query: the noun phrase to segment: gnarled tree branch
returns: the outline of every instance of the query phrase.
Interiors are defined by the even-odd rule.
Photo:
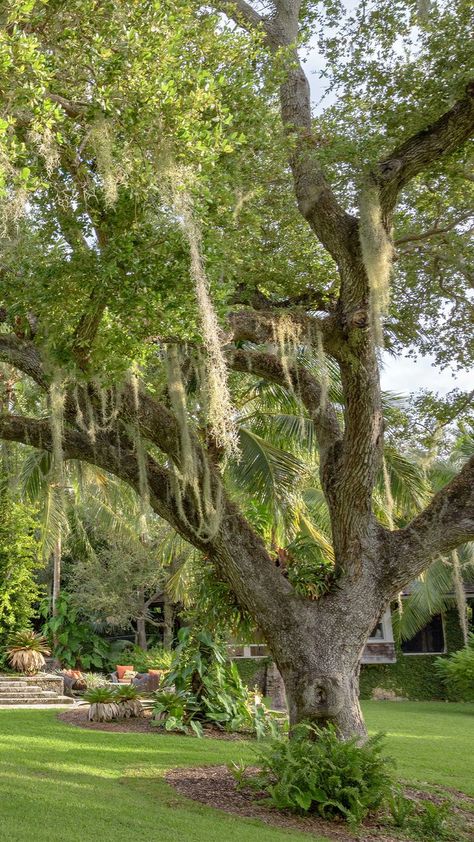
[[[395,206],[399,192],[409,181],[441,157],[450,153],[462,145],[474,133],[474,80],[466,86],[465,96],[457,102],[436,121],[408,139],[377,165],[374,175],[380,187],[382,208],[385,215],[389,215]]]
[[[299,28],[300,0],[275,0],[272,16],[261,16],[244,0],[230,2],[217,0],[214,4],[215,8],[223,12],[241,26],[249,30],[259,28],[263,31],[267,47],[285,61],[286,73],[280,88],[280,98],[282,122],[292,150],[289,158],[299,210],[326,249],[338,263],[348,258],[351,248],[350,241],[354,228],[354,221],[340,205],[325,176],[318,157],[318,143],[312,133],[311,101],[309,84],[300,62],[296,47]]]
[[[435,557],[446,554],[463,543],[474,540],[474,455],[456,476],[434,496],[430,504],[403,529],[387,534],[387,541],[390,548],[390,563],[382,572],[382,577],[394,585],[394,594],[409,581],[419,575]]]

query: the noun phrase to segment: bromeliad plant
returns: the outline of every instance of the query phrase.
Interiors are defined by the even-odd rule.
[[[38,634],[31,630],[19,631],[11,638],[6,650],[9,663],[15,671],[29,675],[35,675],[45,664],[44,656],[50,655],[50,651],[48,647],[46,638]]]
[[[152,713],[155,724],[168,730],[192,731],[201,737],[203,724],[211,724],[227,731],[249,730],[261,737],[272,729],[273,723],[262,703],[256,702],[241,680],[236,666],[229,661],[224,643],[214,640],[207,631],[196,631],[184,627],[178,634],[179,643],[169,672],[155,696]]]
[[[137,688],[132,685],[122,685],[114,692],[114,699],[118,705],[120,718],[125,718],[140,717],[142,714],[143,708]]]
[[[120,717],[120,709],[114,691],[107,687],[97,687],[93,689],[87,690],[83,697],[84,702],[89,704],[88,719],[95,722],[109,722]]]

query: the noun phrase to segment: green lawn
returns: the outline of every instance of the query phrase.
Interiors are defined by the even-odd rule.
[[[301,842],[309,836],[269,828],[257,821],[237,819],[182,799],[161,780],[162,771],[173,766],[211,764],[252,757],[249,747],[241,743],[152,735],[109,733],[83,730],[57,722],[54,711],[1,711],[0,716],[0,838],[13,842],[62,842],[66,839],[76,839],[82,842],[211,842]],[[474,755],[473,705],[450,705],[434,703],[364,703],[370,729],[386,731],[389,751],[397,760],[402,777],[452,786],[474,795],[472,759]]]

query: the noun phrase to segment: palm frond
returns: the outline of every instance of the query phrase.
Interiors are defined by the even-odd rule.
[[[329,535],[321,528],[320,524],[314,522],[304,515],[300,515],[300,533],[304,538],[311,539],[314,543],[322,552],[325,558],[329,561],[334,562],[334,550]]]
[[[434,562],[421,576],[412,583],[412,592],[403,601],[403,609],[402,613],[395,612],[393,619],[394,632],[402,640],[409,640],[425,626],[434,615],[441,613],[453,602],[453,597],[449,595],[453,587],[453,579],[451,565],[440,559]]]
[[[267,503],[275,501],[282,503],[290,497],[300,483],[307,469],[302,461],[293,455],[273,445],[248,429],[239,428],[239,439],[241,458],[239,462],[232,467],[232,472],[237,485]]]
[[[50,472],[52,458],[50,453],[40,450],[32,450],[26,455],[22,461],[20,471],[20,483],[21,493],[32,501],[37,502],[46,490],[48,483],[48,476]]]

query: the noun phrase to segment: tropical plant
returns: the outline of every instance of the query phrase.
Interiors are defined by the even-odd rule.
[[[89,704],[88,718],[90,721],[101,722],[108,722],[120,717],[120,708],[115,695],[114,691],[106,687],[96,687],[85,692],[83,698],[83,702]]]
[[[436,658],[436,670],[441,677],[446,688],[449,698],[454,701],[474,701],[474,632],[469,635],[467,646],[453,653],[448,658]]]
[[[31,630],[23,630],[15,633],[10,639],[6,650],[9,662],[11,666],[15,671],[31,675],[36,674],[45,664],[44,656],[50,656],[50,650],[48,647],[46,638],[38,634]]]
[[[173,658],[173,653],[162,646],[156,646],[144,651],[138,645],[132,648],[129,653],[130,661],[137,672],[144,673],[151,669],[156,670],[161,670],[166,671],[170,669]]]
[[[0,488],[0,640],[5,641],[10,633],[26,628],[37,611],[36,605],[42,594],[42,589],[38,582],[37,574],[41,566],[37,536],[37,522],[33,507],[14,500],[1,479]]]
[[[109,682],[108,681],[107,676],[101,673],[87,672],[81,672],[82,678],[86,685],[86,689],[90,690],[107,686]]]
[[[94,667],[100,670],[106,668],[109,662],[109,645],[93,628],[87,618],[78,611],[72,604],[68,594],[64,591],[57,600],[55,617],[50,615],[50,602],[46,600],[42,603],[41,612],[46,619],[43,625],[43,633],[51,640],[53,654],[63,665],[72,668],[90,669]]]
[[[290,739],[276,739],[258,752],[256,764],[259,770],[257,775],[245,776],[240,768],[237,773],[239,784],[265,791],[275,808],[317,813],[328,820],[343,819],[353,826],[357,826],[367,816],[388,802],[394,786],[394,779],[390,761],[383,757],[381,735],[371,737],[364,745],[360,745],[355,738],[341,742],[334,727],[316,728],[310,724],[302,723],[295,728]]]
[[[170,669],[156,694],[152,709],[156,724],[168,730],[186,730],[192,728],[197,735],[201,737],[203,724],[209,724],[228,731],[248,730],[260,737],[271,730],[273,724],[261,701],[257,701],[241,681],[236,665],[230,662],[227,655],[225,643],[215,640],[207,631],[182,628],[178,636],[179,640]]]
[[[190,727],[197,736],[202,736],[202,725],[198,720],[194,718],[199,712],[199,708],[193,704],[194,701],[190,693],[183,690],[178,691],[170,687],[165,687],[156,691],[154,695],[154,699],[151,706],[152,716],[152,723],[160,727],[164,727],[166,731],[182,731],[187,733]]]
[[[115,689],[114,698],[118,705],[120,717],[125,718],[138,717],[142,715],[143,708],[137,688],[132,685],[123,685]]]

